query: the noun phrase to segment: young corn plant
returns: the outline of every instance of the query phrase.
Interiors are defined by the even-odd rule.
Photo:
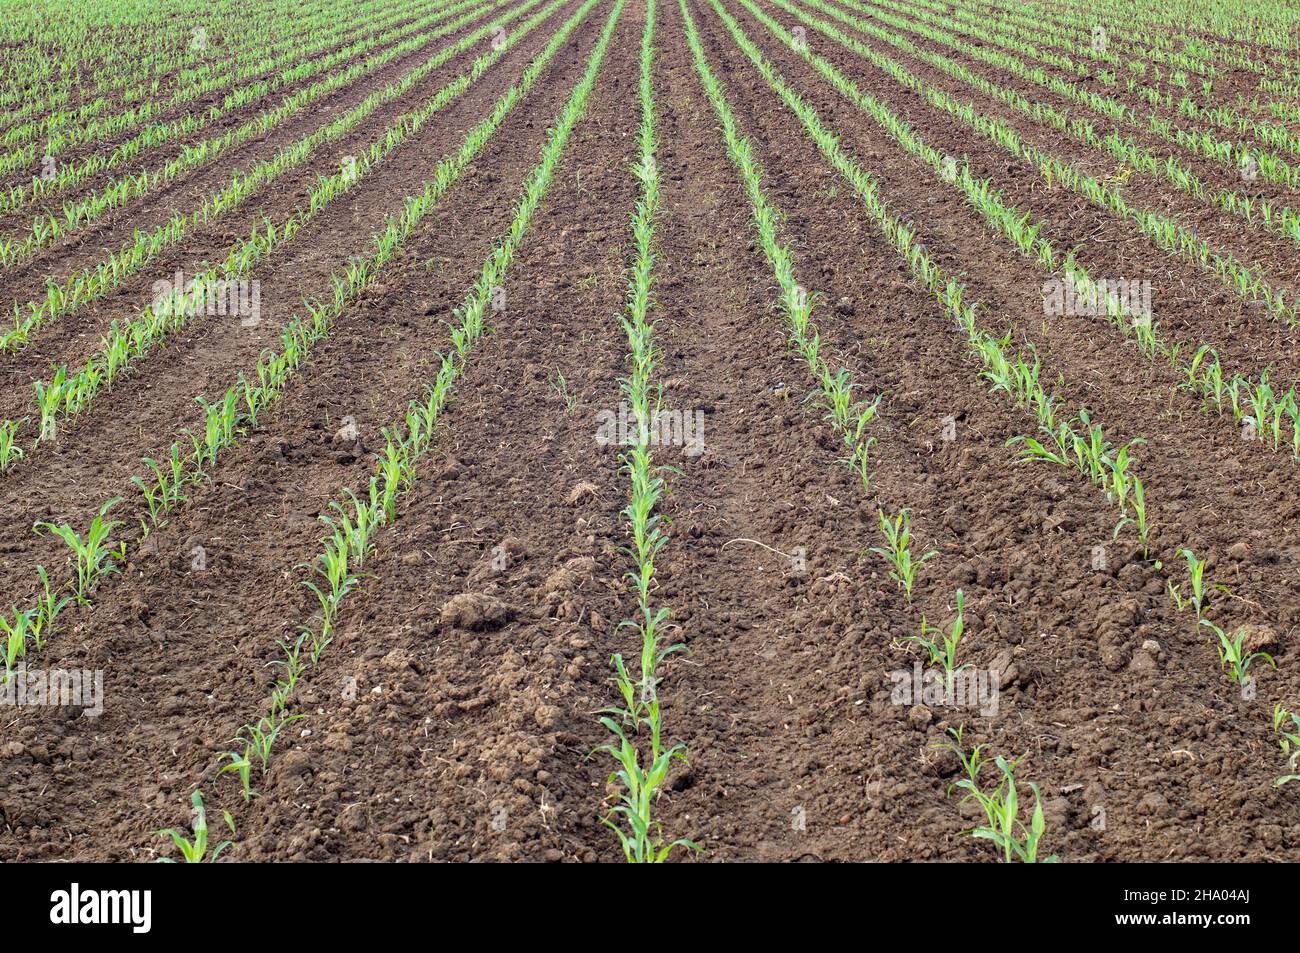
[[[57,589],[52,585],[47,572],[44,566],[37,566],[37,573],[41,586],[40,593],[37,597],[35,606],[30,610],[29,633],[37,649],[42,648],[47,634],[51,631],[57,618],[66,606],[72,601],[71,597],[64,595],[62,589]]]
[[[883,510],[878,511],[880,529],[886,540],[886,547],[872,547],[869,551],[878,554],[891,565],[890,577],[894,579],[905,592],[906,600],[910,605],[917,573],[922,565],[939,554],[934,550],[928,551],[918,557],[914,553],[911,545],[910,512],[906,507],[894,518],[887,517]]]
[[[1276,702],[1273,714],[1273,728],[1286,761],[1288,773],[1277,778],[1274,783],[1274,787],[1280,787],[1293,781],[1300,781],[1300,716]]]
[[[1222,669],[1228,672],[1230,681],[1237,684],[1246,682],[1250,665],[1257,659],[1262,659],[1275,669],[1277,666],[1275,661],[1269,654],[1262,652],[1248,652],[1244,648],[1245,629],[1240,629],[1234,637],[1230,637],[1218,626],[1208,619],[1201,619],[1199,624],[1210,629],[1217,638],[1216,650],[1219,656]]]
[[[332,535],[323,538],[324,547],[314,563],[302,564],[297,568],[309,568],[324,580],[322,586],[311,580],[302,581],[301,585],[315,595],[321,608],[320,632],[310,631],[314,657],[318,657],[325,647],[332,641],[335,617],[342,602],[360,583],[360,575],[350,570],[350,560],[354,554],[355,537],[349,536],[348,531],[336,524],[328,517],[322,515],[321,520],[334,529]]]
[[[174,442],[171,447],[171,453],[167,460],[161,463],[151,458],[144,458],[143,462],[151,471],[153,479],[148,481],[137,476],[132,478],[132,482],[140,491],[149,509],[151,525],[158,525],[165,515],[186,500],[183,489],[189,480],[186,471],[186,461],[182,456],[180,446]],[[201,465],[195,464],[201,471]]]
[[[25,655],[29,638],[32,634],[32,626],[33,610],[21,611],[15,605],[12,609],[12,618],[7,617],[0,611],[0,637],[3,637],[3,646],[5,669],[3,682],[7,683],[15,674],[17,661]]]
[[[1190,549],[1184,548],[1179,553],[1185,558],[1188,568],[1190,580],[1190,594],[1188,600],[1195,610],[1198,622],[1204,619],[1204,614],[1207,607],[1205,582],[1204,575],[1207,563],[1206,559],[1198,559]]]
[[[841,428],[842,438],[849,453],[848,457],[836,460],[857,473],[861,481],[864,494],[869,494],[871,478],[870,467],[870,452],[876,441],[875,436],[866,436],[865,432],[867,427],[875,417],[883,398],[883,394],[879,394],[871,401],[861,401],[851,406],[847,420]]]
[[[966,774],[949,788],[966,791],[961,801],[974,800],[983,811],[988,823],[965,832],[976,838],[990,840],[1001,850],[1003,862],[1041,863],[1055,863],[1058,859],[1054,854],[1039,861],[1040,840],[1045,831],[1045,821],[1038,787],[1032,781],[1028,784],[1034,796],[1034,805],[1027,825],[1020,819],[1021,809],[1015,772],[1022,758],[1009,761],[1000,755],[993,758],[1000,775],[996,787],[990,791],[980,784],[980,775],[987,762],[983,754],[984,746],[979,744],[967,755],[962,742],[964,727],[949,730],[954,740],[941,745],[956,754]]]
[[[566,415],[572,416],[576,409],[578,401],[578,397],[569,391],[568,382],[561,370],[557,366],[550,380],[551,389],[560,397],[565,406]]]
[[[223,852],[234,845],[229,839],[216,844],[208,857],[208,846],[209,831],[206,812],[201,792],[196,790],[192,794],[193,817],[192,826],[193,841],[175,829],[164,829],[156,832],[158,836],[169,837],[180,851],[185,863],[215,863]],[[236,833],[233,819],[228,811],[223,811],[223,817],[233,837]],[[158,863],[175,863],[174,858],[158,858]]]
[[[1034,796],[1034,805],[1028,827],[1019,819],[1020,807],[1014,772],[1019,760],[1010,762],[998,755],[994,762],[1003,775],[991,795],[972,787],[970,795],[981,802],[994,821],[990,826],[972,829],[971,836],[990,840],[1003,851],[1003,862],[1010,863],[1016,860],[1025,863],[1038,863],[1039,842],[1045,830],[1045,821],[1038,787],[1032,782],[1028,784]],[[1043,859],[1042,863],[1055,863],[1058,858],[1052,855]]]
[[[283,660],[275,660],[267,664],[271,666],[282,667],[285,672],[284,678],[277,681],[274,692],[286,701],[293,692],[299,680],[306,669],[306,659],[302,653],[303,646],[309,637],[309,633],[303,631],[292,646],[279,639],[276,644],[285,656]]]
[[[117,564],[125,559],[125,541],[111,547],[107,541],[112,532],[121,524],[117,521],[107,519],[107,513],[122,500],[118,497],[106,502],[92,521],[83,540],[67,523],[58,526],[44,521],[36,523],[34,528],[37,533],[50,532],[62,540],[72,552],[70,560],[75,569],[74,597],[81,604],[87,604],[86,594],[102,576],[117,571]]]
[[[251,788],[251,776],[252,762],[250,758],[250,748],[246,745],[243,752],[226,751],[221,758],[230,762],[219,769],[218,774],[235,773],[241,784],[245,803],[250,801],[259,794]]]
[[[289,724],[305,716],[302,715],[287,715],[281,710],[272,715],[261,717],[256,724],[249,724],[240,728],[236,734],[235,741],[245,746],[245,756],[251,753],[257,756],[263,773],[267,770],[272,749],[281,731]]]
[[[928,652],[930,666],[941,668],[944,674],[944,686],[949,698],[953,696],[956,675],[970,666],[970,663],[958,664],[957,657],[959,645],[964,634],[965,622],[964,615],[965,601],[963,591],[959,588],[956,592],[956,618],[949,632],[945,633],[942,629],[929,627],[923,615],[920,634],[906,637],[904,642],[916,642]]]
[[[40,435],[37,442],[53,439],[57,433],[57,422],[65,401],[70,396],[67,392],[66,369],[61,366],[49,382],[41,381],[33,382],[37,408],[40,413]],[[16,430],[16,426],[10,428]]]
[[[19,430],[27,418],[23,418],[19,420],[0,423],[0,472],[5,471],[24,456],[24,451],[17,441],[16,437]]]
[[[1130,490],[1133,515],[1121,517],[1114,530],[1113,538],[1117,538],[1126,526],[1132,525],[1136,528],[1144,559],[1149,558],[1149,535],[1150,529],[1147,516],[1144,485],[1140,479],[1135,476],[1132,480]]]

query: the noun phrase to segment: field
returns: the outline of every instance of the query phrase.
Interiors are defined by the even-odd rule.
[[[174,0],[10,0],[0,30],[0,648],[0,861],[1248,861],[1300,859],[1300,347],[1300,10],[1273,0],[308,0]]]

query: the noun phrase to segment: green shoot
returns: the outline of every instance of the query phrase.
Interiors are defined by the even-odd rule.
[[[917,572],[923,564],[939,554],[934,550],[928,551],[916,558],[911,547],[910,512],[906,507],[893,519],[888,518],[882,510],[878,511],[879,524],[886,541],[886,547],[872,547],[869,551],[878,554],[891,564],[890,577],[896,580],[905,593],[907,602],[911,602]]]
[[[1269,654],[1261,652],[1247,653],[1243,647],[1245,629],[1239,630],[1234,638],[1230,638],[1223,630],[1208,619],[1202,619],[1199,624],[1208,627],[1218,638],[1217,649],[1222,668],[1228,671],[1230,681],[1240,684],[1246,681],[1249,667],[1255,659],[1261,658],[1271,666],[1276,668],[1276,662]]]
[[[930,665],[940,667],[944,673],[944,685],[950,697],[953,693],[956,674],[969,667],[970,663],[957,665],[957,655],[958,647],[964,633],[964,592],[959,588],[956,592],[956,618],[949,632],[945,634],[942,629],[929,627],[923,615],[920,634],[906,637],[904,642],[916,642],[925,648],[929,656]]]
[[[232,846],[232,841],[223,841],[216,845],[210,856],[206,856],[208,847],[208,827],[205,808],[201,792],[196,790],[192,794],[193,815],[192,828],[193,838],[192,842],[176,829],[166,829],[155,832],[160,836],[169,837],[180,851],[186,863],[216,862],[220,855],[228,848]],[[235,825],[229,811],[223,811],[224,819],[232,834],[235,835]],[[158,863],[175,863],[174,858],[158,858]]]

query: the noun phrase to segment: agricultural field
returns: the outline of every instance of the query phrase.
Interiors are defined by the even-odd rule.
[[[1300,860],[1300,7],[1273,0],[170,0],[7,0],[0,23],[0,707],[0,861],[674,861],[1248,862]]]

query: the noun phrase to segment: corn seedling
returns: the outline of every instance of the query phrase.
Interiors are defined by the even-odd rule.
[[[1199,624],[1210,629],[1217,638],[1216,649],[1220,659],[1222,669],[1228,672],[1230,681],[1239,684],[1244,683],[1248,676],[1248,669],[1254,660],[1262,659],[1275,669],[1277,666],[1275,661],[1269,654],[1262,652],[1247,652],[1243,646],[1245,635],[1245,629],[1240,629],[1234,637],[1229,637],[1223,630],[1208,619],[1201,619]]]
[[[1142,548],[1143,558],[1149,558],[1149,527],[1147,518],[1144,486],[1139,478],[1134,477],[1130,487],[1133,516],[1123,516],[1115,527],[1113,538],[1117,538],[1122,530],[1128,525],[1132,525],[1137,529],[1138,535]]]
[[[1188,601],[1194,607],[1198,621],[1202,620],[1207,607],[1204,575],[1207,562],[1206,558],[1198,560],[1191,550],[1185,548],[1179,551],[1187,563],[1190,580],[1190,595]]]
[[[1175,584],[1171,578],[1167,583],[1166,589],[1179,613],[1183,612],[1190,604],[1189,600],[1184,599],[1181,592],[1181,587]]]
[[[208,842],[209,832],[206,813],[201,792],[196,790],[191,797],[193,812],[192,829],[193,841],[175,829],[166,829],[157,831],[158,836],[169,837],[181,853],[186,863],[216,862],[221,854],[233,845],[232,841],[222,841],[215,846],[208,857]],[[233,836],[235,832],[233,817],[225,810],[223,817]],[[173,858],[159,858],[159,863],[176,863]]]
[[[275,716],[263,716],[256,723],[242,726],[236,734],[235,740],[245,745],[245,754],[250,752],[256,755],[264,773],[267,768],[272,750],[280,732],[289,724],[305,716],[302,715],[288,715],[280,712]]]
[[[242,753],[230,751],[224,753],[221,758],[230,762],[219,769],[218,775],[230,772],[235,773],[241,784],[245,803],[249,802],[256,795],[251,786],[251,775],[252,763],[249,756],[250,750],[247,745]]]
[[[49,522],[38,522],[34,527],[37,532],[47,531],[61,539],[72,552],[70,560],[74,565],[76,576],[73,594],[79,603],[86,604],[86,593],[103,575],[117,571],[117,563],[125,559],[125,542],[119,543],[117,547],[108,546],[108,537],[121,523],[106,519],[108,512],[120,502],[122,498],[114,498],[103,505],[93,520],[83,540],[67,523],[57,526]]]
[[[939,554],[934,550],[928,551],[918,557],[913,553],[910,526],[910,511],[905,508],[894,518],[887,517],[883,510],[878,511],[880,529],[886,540],[886,547],[872,547],[869,551],[879,555],[891,565],[890,577],[894,579],[904,591],[907,602],[911,603],[917,572],[922,565]]]
[[[17,443],[16,436],[22,425],[26,422],[26,418],[14,421],[7,421],[0,423],[0,472],[6,470],[24,456],[24,451]]]
[[[930,665],[941,668],[944,673],[944,685],[949,697],[953,695],[956,674],[971,666],[969,662],[958,666],[957,659],[958,648],[964,633],[965,624],[964,613],[965,601],[963,591],[959,588],[956,592],[956,617],[949,632],[945,633],[942,629],[929,627],[923,615],[920,634],[907,637],[904,642],[917,642],[927,651]]]
[[[3,645],[5,668],[4,681],[8,681],[14,675],[17,661],[26,654],[27,642],[31,634],[33,610],[21,611],[16,607],[12,607],[12,617],[8,617],[0,611],[0,635],[5,640]]]
[[[1273,714],[1273,728],[1286,762],[1289,773],[1276,779],[1274,783],[1275,787],[1280,787],[1293,781],[1300,781],[1300,752],[1300,716],[1276,702]]]
[[[550,382],[551,387],[564,403],[566,415],[572,416],[577,406],[577,397],[569,392],[566,379],[560,369],[556,368]]]
[[[1038,863],[1039,844],[1046,827],[1038,788],[1032,781],[1028,784],[1034,795],[1034,804],[1028,825],[1020,820],[1021,810],[1015,771],[1021,759],[1010,761],[999,755],[993,759],[1000,774],[997,786],[990,792],[980,785],[980,775],[986,763],[982,745],[976,745],[969,755],[965,752],[962,740],[964,727],[949,730],[954,740],[941,745],[956,754],[965,773],[965,777],[958,779],[949,790],[958,789],[965,791],[962,801],[973,800],[980,806],[988,823],[965,832],[976,838],[990,840],[1001,850],[1003,862]],[[1040,862],[1053,864],[1058,858],[1053,854]]]

